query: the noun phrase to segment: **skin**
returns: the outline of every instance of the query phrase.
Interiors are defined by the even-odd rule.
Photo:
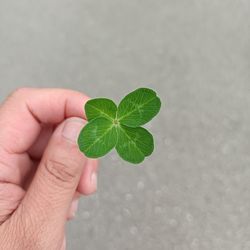
[[[85,157],[79,150],[76,142],[78,134],[86,122],[83,112],[83,106],[89,98],[83,94],[75,91],[60,89],[37,89],[23,88],[12,93],[0,107],[0,243],[1,249],[9,250],[22,249],[28,250],[43,249],[66,249],[65,230],[66,221],[73,218],[76,212],[78,200],[81,195],[89,195],[96,191],[97,185],[97,161]]]

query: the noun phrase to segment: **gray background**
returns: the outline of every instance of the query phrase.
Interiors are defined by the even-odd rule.
[[[68,249],[77,250],[83,249],[96,250],[163,250],[214,249],[233,250],[250,249],[250,125],[250,1],[246,0],[122,0],[46,0],[34,1],[0,0],[0,96],[2,101],[10,91],[21,86],[50,87],[66,87],[82,91],[93,97],[102,96],[113,98],[117,101],[125,94],[140,86],[148,86],[158,91],[163,101],[161,114],[147,126],[155,136],[156,150],[152,157],[139,166],[134,166],[121,161],[114,152],[103,159],[99,174],[99,191],[93,197],[82,198],[77,218],[67,226]]]

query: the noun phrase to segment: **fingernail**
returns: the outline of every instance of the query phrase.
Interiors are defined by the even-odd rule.
[[[64,235],[63,245],[62,246],[62,250],[66,250],[66,237]]]
[[[95,192],[97,189],[97,176],[96,172],[93,172],[91,175],[91,181],[90,179],[91,183],[91,184]]]
[[[75,201],[74,199],[71,205],[72,218],[73,216],[74,218],[78,209],[79,199],[75,199]]]
[[[76,143],[80,132],[84,124],[84,122],[83,120],[79,118],[80,119],[73,119],[66,121],[66,122],[63,129],[62,133],[63,137],[70,141],[74,143]]]

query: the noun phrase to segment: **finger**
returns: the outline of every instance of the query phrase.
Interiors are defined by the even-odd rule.
[[[49,142],[50,138],[54,131],[54,126],[45,124],[41,126],[43,127],[42,128],[41,131],[35,142],[31,147],[28,152],[31,158],[36,160],[40,160],[43,154],[43,153]]]
[[[80,198],[81,194],[79,192],[75,192],[74,196],[69,209],[68,212],[67,216],[67,220],[71,220],[75,218],[78,208]]]
[[[69,119],[64,122],[56,129],[44,154],[43,158],[34,178],[22,202],[22,206],[26,212],[27,216],[27,223],[32,227],[40,227],[45,221],[49,222],[46,226],[54,228],[55,227],[62,227],[67,217],[68,210],[80,179],[81,174],[87,159],[79,150],[76,141],[81,128],[83,127],[84,121],[83,119]],[[32,214],[33,221],[29,223],[29,218],[28,214]]]
[[[23,186],[27,177],[28,177],[30,173],[33,169],[34,167],[34,163],[30,158],[28,154],[12,154],[5,151],[0,148],[0,182],[12,183],[18,185]]]
[[[59,124],[65,119],[71,117],[78,117],[85,118],[83,111],[83,106],[89,98],[83,94],[75,91],[62,89],[39,89],[25,88],[14,92],[1,107],[0,112],[0,146],[10,153],[21,153],[25,152],[33,145],[41,130],[41,123],[50,124]]]
[[[98,161],[95,159],[87,159],[87,162],[84,169],[79,182],[77,189],[78,192],[84,195],[89,195],[97,191],[97,177]]]
[[[74,219],[76,215],[76,213],[78,209],[79,200],[82,194],[83,195],[89,195],[93,193],[97,190],[97,177],[98,161],[95,159],[87,159],[87,161],[84,168],[78,184],[77,191],[75,194],[68,212],[67,219],[68,220]]]
[[[79,200],[81,195],[89,195],[93,193],[97,190],[97,177],[98,161],[94,159],[87,159],[87,162],[84,168],[78,184],[77,191],[75,194],[72,202],[67,216],[67,220],[70,220],[75,218],[78,208]]]
[[[40,163],[40,160],[35,160],[33,161],[33,165],[30,169],[25,178],[25,180],[24,180],[22,185],[21,185],[24,190],[27,191],[36,173],[38,167]]]
[[[61,250],[66,250],[66,236],[64,234],[64,237],[62,245]]]
[[[12,213],[16,210],[21,201],[24,196],[25,192],[23,189],[16,185],[9,183],[0,183],[0,225],[7,220]]]

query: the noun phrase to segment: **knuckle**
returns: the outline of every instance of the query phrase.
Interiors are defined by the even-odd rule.
[[[22,87],[15,89],[11,94],[10,96],[12,97],[25,95],[27,93],[31,90],[31,88],[25,87]]]
[[[5,100],[0,104],[0,110],[2,110],[2,108],[6,105],[4,104],[9,104],[11,101],[16,100],[18,99],[27,97],[28,94],[30,94],[30,92],[32,89],[33,88],[24,87],[20,87],[22,88],[17,88],[9,94]]]
[[[6,221],[17,208],[19,205],[23,196],[24,192],[21,188],[15,185],[8,183],[4,183],[0,182],[0,225]]]
[[[79,171],[79,167],[75,165],[77,164],[73,162],[70,162],[69,164],[68,159],[66,164],[63,160],[61,160],[49,159],[44,162],[44,166],[46,170],[50,175],[54,179],[55,179],[60,182],[71,183],[78,175]]]

